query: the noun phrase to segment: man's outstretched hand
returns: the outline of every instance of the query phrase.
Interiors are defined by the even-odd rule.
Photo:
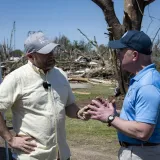
[[[77,112],[77,117],[82,120],[89,120],[90,119],[90,115],[87,111],[90,109],[88,108],[90,107],[86,106],[82,108]]]
[[[115,109],[113,105],[113,104],[106,100],[106,101],[101,102],[98,100],[92,100],[92,103],[89,105],[87,106],[89,107],[88,114],[92,115],[90,117],[90,118],[96,120],[100,120],[98,121],[104,122],[106,123],[108,119],[108,118],[110,115],[114,115],[115,113]]]

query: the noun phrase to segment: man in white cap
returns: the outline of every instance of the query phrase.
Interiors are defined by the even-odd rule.
[[[29,63],[17,69],[6,76],[4,80],[0,86],[0,111],[5,111],[10,108],[12,109],[13,117],[13,126],[16,136],[12,136],[8,130],[0,113],[0,136],[4,138],[9,144],[13,149],[14,155],[16,155],[15,159],[20,160],[55,160],[57,157],[57,149],[58,147],[60,158],[62,160],[70,160],[70,151],[68,146],[66,142],[65,125],[65,115],[71,118],[78,118],[84,120],[88,119],[86,118],[83,113],[87,107],[82,108],[84,109],[79,109],[75,103],[75,99],[71,89],[65,73],[60,69],[55,67],[55,50],[59,45],[54,43],[47,38],[42,32],[36,32],[29,35],[25,42],[26,57],[28,57]]]

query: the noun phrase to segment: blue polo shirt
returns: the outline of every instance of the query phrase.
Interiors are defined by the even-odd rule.
[[[148,142],[155,143],[160,143],[160,74],[156,69],[154,64],[151,64],[146,67],[142,70],[134,77],[130,80],[130,85],[127,93],[124,100],[122,110],[120,116],[120,118],[125,120],[141,122],[149,124],[154,124],[155,128],[153,133],[149,139]],[[127,142],[133,144],[139,144],[144,143],[143,141],[129,137],[124,134],[120,132],[118,132],[118,137],[120,142],[121,141]]]

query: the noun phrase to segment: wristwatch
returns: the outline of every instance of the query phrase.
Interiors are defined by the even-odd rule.
[[[107,123],[108,121],[108,126],[111,126],[111,122],[115,119],[115,115],[110,115],[108,118]]]

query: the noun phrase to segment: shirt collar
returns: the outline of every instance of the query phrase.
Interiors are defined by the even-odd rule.
[[[151,70],[156,68],[155,64],[151,64],[147,66],[140,71],[139,71],[137,75],[133,77],[130,81],[130,85],[131,84],[135,81],[139,81],[143,76]]]
[[[33,69],[36,73],[45,75],[44,71],[41,69],[37,67],[29,61],[28,62],[28,63]]]

